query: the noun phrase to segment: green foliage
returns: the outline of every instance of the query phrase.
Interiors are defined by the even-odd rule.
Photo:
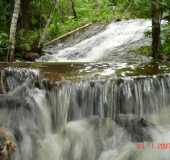
[[[0,48],[7,48],[8,46],[8,34],[7,34],[4,32],[0,32]]]
[[[23,49],[21,50],[25,51],[30,51],[32,49],[33,45],[38,43],[39,37],[39,33],[38,31],[24,30],[23,29],[19,31],[17,37],[17,45],[18,43],[17,48]]]
[[[127,18],[146,18],[150,17],[150,0],[115,0],[114,2],[116,6],[116,12],[121,13],[121,15],[125,16]]]
[[[7,25],[10,23],[10,18],[12,13],[8,11],[11,9],[11,5],[6,1],[8,0],[1,0],[0,3],[0,31],[3,31],[1,30],[6,31],[7,31],[7,27],[6,29]]]
[[[106,0],[100,1],[98,4],[96,1],[88,0],[75,0],[75,9],[77,14],[77,18],[74,17],[70,1],[61,0],[59,4],[57,9],[55,10],[52,22],[50,26],[49,27],[49,39],[63,34],[70,31],[87,23],[94,22],[109,22],[114,19],[114,14],[113,10],[114,10],[113,4],[110,0]]]
[[[161,38],[163,43],[162,47],[162,51],[165,55],[166,54],[170,56],[170,23],[168,23],[168,24],[162,27],[162,29]]]
[[[137,48],[130,51],[131,52],[135,53],[135,54],[147,56],[151,56],[151,46],[142,46],[144,47]]]
[[[5,57],[7,53],[8,49],[8,35],[5,33],[4,32],[0,32],[0,60],[4,60]]]
[[[165,15],[163,14],[167,15],[170,15],[170,1],[168,0],[161,0],[161,6],[162,14]]]
[[[95,1],[89,1],[77,0],[76,3],[76,8],[78,16],[79,19],[85,21],[94,21],[94,22],[98,21],[102,22],[100,21],[108,21],[110,16],[113,17],[113,9],[111,5],[112,5],[109,0],[104,0],[99,2]]]
[[[161,28],[161,44],[162,42],[161,53],[164,54],[169,55],[170,57],[170,23],[165,24],[167,25],[162,25]],[[143,48],[138,49],[136,53],[137,53],[145,54],[145,50],[147,54],[147,47],[143,47],[145,48],[141,47]],[[146,32],[145,31],[145,36],[148,37],[152,38],[152,31],[150,30]],[[151,50],[150,48],[150,52],[151,54]]]

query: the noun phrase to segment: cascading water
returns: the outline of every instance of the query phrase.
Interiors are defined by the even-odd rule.
[[[41,57],[38,61],[47,61],[51,62],[66,61],[73,62],[71,61],[82,62],[92,62],[104,60],[116,62],[124,62],[133,61],[133,62],[141,60],[144,57],[134,55],[132,54],[128,54],[128,51],[130,47],[143,45],[147,43],[148,45],[148,41],[151,42],[145,37],[144,36],[144,32],[150,28],[151,26],[151,21],[149,20],[144,20],[139,19],[135,20],[131,20],[111,23],[105,30],[92,37],[88,39],[86,39],[75,45],[61,50],[58,50],[54,47],[44,50],[47,52],[52,54],[46,55]]]
[[[160,143],[169,143],[169,125],[167,120],[169,116],[170,94],[170,76],[168,75],[151,77],[121,78],[110,80],[102,80],[95,81],[87,80],[83,80],[79,82],[63,81],[52,84],[47,81],[38,81],[37,76],[37,72],[33,71],[23,76],[24,70],[17,71],[13,70],[5,70],[6,81],[13,82],[9,79],[16,77],[10,75],[20,75],[20,79],[15,79],[15,90],[9,91],[7,95],[0,96],[0,126],[8,128],[14,137],[17,145],[17,152],[13,155],[12,159],[17,160],[88,160],[147,160],[151,159],[162,160],[168,160],[170,156],[169,151],[158,147],[153,148],[152,144],[157,145]],[[138,143],[144,143],[149,147],[142,150],[137,148]],[[150,152],[154,153],[151,158]]]
[[[129,47],[140,45],[145,41],[144,32],[152,23],[148,20],[130,20],[111,24],[103,31],[90,38],[83,41],[72,47],[56,51],[54,47],[47,51],[54,54],[44,56],[39,59],[41,61],[86,61],[111,60],[111,64],[98,64],[98,68],[94,65],[86,64],[85,70],[94,70],[102,68],[102,74],[103,78],[83,79],[75,81],[63,80],[53,83],[48,80],[43,80],[39,71],[30,69],[14,69],[8,68],[1,71],[1,80],[0,82],[2,95],[0,95],[0,127],[7,128],[13,136],[17,149],[10,159],[15,160],[114,160],[169,160],[170,154],[168,145],[170,142],[169,130],[170,131],[169,119],[170,95],[170,74],[151,76],[121,77],[111,75],[107,80],[105,76],[119,68],[124,67],[129,63],[134,67],[136,63],[142,63],[141,58],[128,53]],[[79,72],[83,70],[80,66]]]

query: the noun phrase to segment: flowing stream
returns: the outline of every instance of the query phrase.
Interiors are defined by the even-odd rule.
[[[49,54],[41,57],[38,61],[61,62],[87,62],[106,61],[117,62],[122,63],[120,62],[140,61],[144,57],[133,55],[135,54],[128,54],[128,50],[133,47],[141,46],[148,43],[148,39],[144,37],[144,31],[147,31],[151,26],[151,21],[149,20],[144,20],[139,19],[135,20],[131,20],[118,22],[114,22],[107,26],[105,30],[95,35],[90,38],[83,40],[79,43],[73,46],[58,50],[55,46],[45,50],[47,52],[51,54]]]
[[[113,76],[93,79],[87,78],[72,81],[64,79],[57,81],[51,81],[43,78],[38,69],[11,68],[6,68],[1,71],[1,88],[5,88],[7,93],[0,95],[0,126],[8,129],[13,137],[18,148],[11,158],[13,160],[170,160],[170,73],[164,73],[147,76],[142,75],[138,76]],[[140,46],[145,42],[148,44],[149,40],[144,38],[144,33],[150,25],[150,21],[140,20],[128,20],[130,21],[112,23],[103,31],[94,36],[81,42],[75,46],[56,51],[54,47],[48,50],[53,54],[41,57],[38,61],[76,61],[80,62],[85,61],[99,61],[101,62],[109,60],[110,65],[103,64],[107,70],[115,70],[120,67],[113,67],[113,64],[121,64],[114,66],[133,65],[138,65],[147,61],[147,57],[136,56],[128,52],[129,47]]]

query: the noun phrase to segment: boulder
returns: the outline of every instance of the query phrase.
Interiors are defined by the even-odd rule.
[[[36,61],[34,60],[40,57],[41,56],[37,53],[33,52],[27,52],[24,57],[26,60],[31,61]]]
[[[131,141],[134,142],[141,142],[139,143],[146,141],[151,142],[153,140],[152,137],[151,133],[149,131],[150,128],[156,128],[154,124],[153,124],[141,117],[142,118],[137,117],[133,117],[126,115],[122,115],[118,118],[117,123],[117,124],[124,128],[130,136],[131,137]]]
[[[14,142],[13,143],[13,139],[9,132],[10,131],[6,131],[8,130],[4,128],[0,128],[0,160],[9,160],[11,156],[15,151],[16,150],[16,146]]]

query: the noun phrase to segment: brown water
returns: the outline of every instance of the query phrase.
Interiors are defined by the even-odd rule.
[[[113,64],[109,63],[37,63],[39,62],[29,63],[18,62],[16,63],[0,63],[0,70],[2,70],[5,68],[19,68],[17,69],[24,68],[35,69],[39,72],[41,77],[44,78],[54,81],[63,80],[71,80],[96,79],[111,79],[116,77],[137,76],[151,76],[161,74],[166,74],[170,73],[170,64],[160,63],[154,63],[152,62],[144,64],[138,65],[123,65],[117,66]]]

